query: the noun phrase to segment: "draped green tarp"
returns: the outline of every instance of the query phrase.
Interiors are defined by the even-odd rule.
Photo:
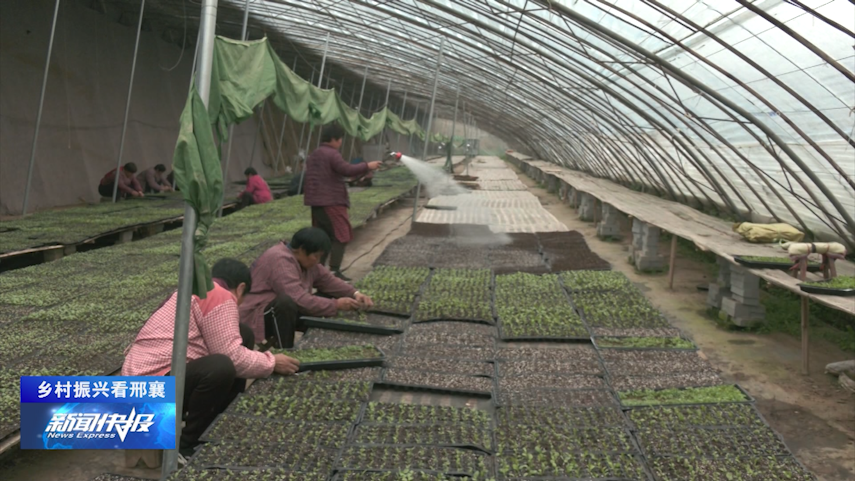
[[[386,128],[404,135],[416,135],[424,141],[424,131],[415,120],[404,121],[386,108],[367,118],[345,104],[334,91],[317,88],[298,76],[282,63],[266,39],[246,42],[217,37],[215,41],[210,93],[207,110],[196,90],[192,88],[180,120],[180,131],[173,159],[176,181],[185,200],[197,211],[198,219],[195,242],[193,293],[203,298],[213,286],[209,269],[201,251],[207,240],[207,232],[214,220],[223,193],[223,182],[219,150],[211,126],[216,126],[220,141],[227,141],[227,126],[246,120],[253,115],[253,109],[268,98],[294,121],[318,125],[338,122],[348,134],[365,141],[379,134]],[[447,140],[440,133],[430,137],[435,143]]]
[[[320,89],[291,71],[278,57],[267,39],[252,41],[240,41],[217,37],[215,42],[214,65],[211,82],[211,96],[209,100],[209,109],[211,120],[217,123],[221,134],[225,135],[225,126],[240,122],[252,116],[254,108],[269,98],[275,106],[297,122],[318,125],[338,122],[348,134],[365,141],[379,134],[386,128],[404,135],[416,134],[423,141],[425,133],[415,120],[404,121],[388,109],[384,109],[367,118],[344,103],[334,90]],[[439,133],[432,136],[432,141],[444,141]]]

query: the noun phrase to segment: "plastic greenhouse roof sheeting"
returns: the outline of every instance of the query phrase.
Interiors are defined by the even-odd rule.
[[[741,217],[774,219],[845,240],[855,247],[855,114],[855,51],[855,5],[846,0],[403,0],[393,2],[360,0],[255,0],[249,3],[251,24],[263,28],[279,56],[299,58],[309,52],[319,57],[326,33],[331,37],[328,61],[358,75],[369,66],[369,78],[378,86],[393,81],[392,103],[399,103],[406,89],[410,112],[418,99],[430,98],[434,64],[441,37],[446,40],[438,92],[439,111],[449,112],[459,86],[461,104],[480,121],[480,127],[521,146],[542,159],[618,181],[645,184],[675,198],[692,197]],[[228,25],[241,25],[244,0],[220,0],[219,18]],[[182,20],[180,0],[154,0],[178,28]]]

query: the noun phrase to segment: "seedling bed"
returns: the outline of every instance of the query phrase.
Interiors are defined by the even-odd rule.
[[[194,466],[192,459],[190,465],[173,473],[166,481],[286,481],[326,481],[330,475],[327,471],[313,473],[303,472],[289,472],[279,469],[201,469]]]
[[[453,269],[480,270],[489,269],[491,265],[490,260],[484,246],[457,245],[451,241],[438,247],[433,262],[433,267],[440,269]]]
[[[715,371],[708,370],[703,371],[646,376],[635,376],[609,375],[610,382],[613,388],[618,391],[654,390],[688,388],[689,387],[706,387],[717,386],[725,384]]]
[[[496,363],[498,375],[508,377],[526,376],[531,373],[554,374],[604,375],[604,371],[599,361],[595,359],[580,361],[579,362],[574,357],[572,361],[560,361],[533,359],[529,359],[513,361],[505,361]],[[574,352],[570,351],[564,354],[571,354]],[[565,357],[562,359],[569,359]]]
[[[221,414],[211,425],[200,440],[214,444],[227,443],[231,445],[238,444],[271,445],[279,445],[292,443],[298,440],[302,444],[332,448],[342,448],[346,442],[351,427],[351,423],[332,423],[284,422],[240,416],[232,414]]]
[[[761,457],[784,456],[789,454],[787,447],[776,433],[766,426],[749,428],[742,427],[734,428],[687,428],[677,429],[645,428],[636,432],[636,437],[646,456],[685,456],[695,454],[701,454],[706,457],[721,458],[743,456]]]
[[[382,368],[378,367],[368,368],[351,369],[332,371],[311,371],[298,373],[292,376],[282,377],[277,376],[276,379],[286,382],[300,383],[325,382],[345,382],[368,381],[378,381],[382,373]]]
[[[468,476],[449,475],[432,471],[415,471],[408,469],[402,470],[385,470],[381,471],[357,470],[338,470],[337,474],[333,476],[332,481],[481,481],[479,480],[488,481],[488,478],[475,478]]]
[[[387,368],[383,377],[382,384],[436,392],[466,394],[490,397],[493,389],[493,379],[485,377],[470,376],[429,372],[425,371]]]
[[[595,337],[592,339],[596,348],[600,350],[657,350],[680,351],[697,351],[697,346],[690,340],[681,336],[679,337]]]
[[[335,318],[323,318],[304,316],[300,319],[304,326],[308,328],[317,328],[350,332],[384,335],[400,334],[404,331],[401,326],[403,323],[401,319],[395,317],[376,314],[367,314],[361,313],[365,316],[364,320],[352,320],[345,317]]]
[[[192,466],[199,468],[218,468],[223,469],[246,468],[281,468],[289,471],[313,473],[332,470],[339,450],[303,444],[269,445],[262,446],[250,444],[226,443],[216,445],[206,444],[192,457]]]
[[[480,450],[490,454],[495,450],[492,433],[488,429],[477,428],[469,424],[458,424],[402,425],[361,425],[356,428],[349,443],[360,445],[426,445],[444,447],[453,447]]]
[[[745,256],[735,255],[733,257],[736,262],[746,267],[754,269],[774,269],[787,270],[794,266],[797,262],[786,256],[779,257]],[[821,266],[818,262],[809,261],[807,267],[808,272],[817,272],[821,270]]]
[[[619,407],[556,407],[534,406],[507,406],[496,409],[497,426],[532,426],[539,429],[578,427],[583,428],[592,427],[627,426],[627,423]]]
[[[431,372],[442,373],[493,377],[495,370],[493,363],[473,361],[464,361],[449,359],[431,359],[414,356],[397,356],[399,357],[387,358],[386,363],[386,367],[393,368],[411,370],[419,370]]]
[[[649,465],[657,481],[734,481],[816,481],[815,477],[802,466],[792,457],[743,457],[714,459],[705,457],[655,457],[648,460]]]
[[[578,270],[570,272],[562,272],[560,275],[563,285],[571,292],[609,292],[620,291],[637,292],[637,290],[626,276],[620,272],[612,271],[590,271]]]
[[[400,354],[417,357],[447,359],[455,359],[477,361],[490,361],[494,359],[496,350],[495,347],[490,346],[486,347],[477,347],[462,345],[440,344],[423,344],[413,347],[409,347],[405,345]]]
[[[591,331],[594,337],[678,337],[682,335],[678,329],[672,327],[652,328],[602,327],[591,326]]]
[[[613,293],[588,291],[588,292],[572,294],[573,302],[588,326],[595,327],[626,328],[667,328],[671,326],[661,313],[652,306],[646,298],[639,293],[615,295]]]
[[[602,407],[619,405],[619,401],[610,390],[587,389],[583,390],[551,389],[530,389],[526,391],[515,392],[497,391],[496,405],[501,407],[512,406],[532,406],[567,407]]]
[[[607,350],[601,353],[604,364],[611,375],[629,375],[644,376],[709,371],[713,371],[712,366],[695,352],[680,352],[637,350],[623,350],[611,351]]]
[[[311,422],[355,422],[364,404],[359,402],[347,401],[335,401],[309,400],[287,396],[287,391],[279,394],[250,396],[243,394],[239,395],[226,411],[233,414],[281,420],[293,420]]]
[[[373,346],[365,345],[361,346],[344,346],[336,348],[325,348],[285,350],[274,349],[270,351],[284,353],[300,361],[299,372],[319,370],[335,370],[382,366],[385,356],[383,351]]]
[[[639,456],[628,454],[614,454],[606,455],[557,451],[546,451],[538,453],[509,453],[497,458],[498,470],[501,479],[507,479],[519,477],[560,477],[560,479],[587,480],[591,479],[604,480],[646,481],[650,478]]]
[[[408,336],[427,334],[453,334],[464,333],[479,336],[496,338],[496,329],[492,326],[479,323],[451,321],[435,321],[415,324],[411,325],[408,330]]]
[[[442,243],[442,239],[426,239],[418,237],[408,236],[396,240],[391,243],[377,259],[374,263],[375,268],[380,266],[409,267],[414,268],[428,266],[433,267],[433,262],[438,250],[438,246]]]
[[[500,339],[505,342],[548,342],[589,343],[591,342],[590,334],[585,326],[581,324],[571,324],[563,325],[549,324],[509,325],[508,321],[500,321],[499,326],[499,331]],[[551,333],[555,335],[550,337]]]
[[[108,473],[104,473],[91,479],[91,481],[152,481],[147,478],[142,478],[131,476],[120,475]]]
[[[291,397],[312,400],[330,400],[367,401],[371,397],[372,383],[368,381],[340,382],[328,382],[305,380],[305,382],[294,382],[292,377],[277,376],[254,381],[246,392],[246,396],[275,395],[284,393]],[[295,378],[303,378],[302,374]]]
[[[540,426],[508,425],[496,427],[495,436],[498,449],[496,455],[501,456],[514,453],[565,452],[590,454],[594,453],[601,454],[640,453],[627,429],[623,427],[555,427],[545,428]]]
[[[344,449],[337,466],[346,469],[364,469],[375,470],[408,468],[419,470],[434,470],[456,475],[485,476],[491,472],[491,458],[477,451],[460,449],[419,446],[373,446],[367,447],[351,446]]]
[[[506,392],[523,392],[531,389],[546,388],[578,390],[585,389],[608,389],[608,385],[603,378],[598,376],[545,374],[538,372],[531,372],[523,376],[511,377],[499,377],[497,380],[499,390]]]
[[[839,296],[855,296],[855,277],[851,276],[839,276],[834,279],[804,283],[800,283],[799,286],[802,291],[815,294]]]
[[[392,352],[398,349],[402,336],[400,335],[383,335],[342,331],[314,328],[308,330],[296,346],[300,349],[323,349],[336,348],[346,346],[370,344],[386,352]]]
[[[485,335],[473,332],[466,332],[462,330],[455,332],[418,332],[410,328],[404,340],[405,347],[415,348],[420,345],[451,344],[455,344],[472,346],[493,347],[496,342],[496,338],[495,334],[489,334]],[[486,325],[471,323],[472,325],[483,326],[495,331],[494,327]]]
[[[553,273],[582,270],[610,270],[612,265],[596,254],[589,250],[579,250],[566,252],[555,252],[544,246],[544,255],[550,268]],[[567,249],[566,245],[563,249]]]
[[[617,393],[623,407],[657,405],[686,405],[732,403],[754,403],[753,399],[739,385],[725,385],[721,386],[675,389],[625,391]]]
[[[453,425],[471,425],[478,428],[489,429],[492,425],[492,419],[486,411],[470,408],[461,408],[446,406],[420,405],[394,403],[369,402],[361,419],[361,424],[389,424],[412,425],[430,425],[434,424]]]
[[[626,411],[626,415],[636,429],[646,428],[651,429],[676,429],[696,427],[716,428],[737,427],[755,428],[767,425],[753,404],[719,404],[694,405],[686,406],[671,406],[632,408]]]
[[[538,361],[563,362],[570,359],[576,362],[588,363],[591,362],[599,362],[599,354],[589,345],[578,345],[555,345],[555,347],[537,347],[510,345],[501,347],[496,354],[496,359],[503,361],[523,361],[527,360]]]

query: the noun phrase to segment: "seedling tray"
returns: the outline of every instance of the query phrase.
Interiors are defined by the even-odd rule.
[[[789,263],[785,261],[781,262],[758,261],[747,259],[748,256],[741,256],[737,255],[733,257],[736,262],[746,267],[756,269],[771,269],[788,270],[796,264],[798,264],[794,261],[789,261]],[[810,272],[817,272],[821,270],[821,266],[818,264],[809,262],[806,269]]]
[[[803,292],[822,295],[843,296],[855,296],[855,288],[832,288],[814,285],[810,285],[805,283],[800,283],[799,286]],[[822,282],[829,282],[827,281],[819,281]]]
[[[404,332],[403,329],[395,328],[390,328],[368,324],[335,319],[329,319],[307,316],[299,318],[307,328],[317,328],[342,331],[384,335],[400,334]]]
[[[591,336],[579,337],[557,337],[535,336],[506,336],[503,331],[501,325],[499,325],[498,330],[500,339],[505,342],[545,342],[568,343],[580,343],[591,344]]]
[[[619,401],[624,409],[647,407],[663,407],[688,406],[718,404],[752,404],[756,401],[742,388],[737,384],[724,386],[733,386],[743,395],[745,399],[741,401],[716,401],[706,402],[684,403],[656,403],[646,404],[624,405],[620,398],[620,393],[616,392]],[[707,386],[703,387],[693,387],[680,389],[678,388],[671,388],[674,389],[684,390],[693,389],[702,389],[706,387],[721,387],[719,386]],[[668,389],[657,389],[652,391],[662,391]]]
[[[493,399],[493,403],[497,408],[506,407],[540,407],[565,408],[590,407],[621,407],[620,401],[612,390],[598,389],[568,389],[538,388],[523,392],[504,392],[497,390],[496,395]],[[538,400],[531,400],[530,395],[542,394],[545,398]],[[589,396],[593,398],[591,402],[580,402],[581,396]],[[554,393],[553,399],[548,397]]]
[[[337,469],[335,474],[330,481],[359,481],[365,479],[359,475],[372,475],[377,476],[370,478],[374,481],[399,481],[402,479],[407,479],[413,481],[433,481],[444,480],[451,481],[455,480],[466,481],[472,479],[469,474],[459,473],[445,473],[436,471],[420,470],[412,470],[403,468],[400,470],[370,470],[348,469]],[[399,477],[402,473],[406,473],[406,478]]]
[[[439,394],[451,394],[462,395],[485,398],[492,398],[492,392],[476,391],[448,388],[443,388],[431,386],[410,385],[401,383],[384,381],[374,383],[374,387],[395,389],[407,391],[424,392]]]
[[[385,354],[381,349],[373,346],[380,354],[378,358],[346,360],[326,361],[309,362],[301,363],[298,372],[325,370],[332,370],[349,369],[371,367],[382,367],[385,359]]]
[[[215,445],[220,444],[234,445],[248,443],[279,446],[292,443],[296,439],[300,439],[301,444],[310,444],[325,448],[337,449],[343,447],[351,435],[354,428],[353,423],[343,422],[308,422],[293,420],[284,421],[260,418],[248,415],[229,413],[221,413],[209,426],[200,438],[204,442]],[[243,430],[230,433],[231,437],[224,437],[216,433],[219,424],[229,421],[240,426]],[[328,428],[329,432],[323,432],[309,441],[306,436],[306,429],[312,430],[314,428]],[[284,437],[273,441],[268,438],[259,440],[257,436],[259,432],[266,435],[277,434]],[[253,433],[247,438],[246,433]]]
[[[496,324],[495,320],[478,319],[472,318],[467,318],[447,317],[445,318],[440,318],[414,319],[413,322],[414,324],[435,322],[465,322],[495,326]]]
[[[654,351],[658,350],[667,351],[697,351],[698,348],[691,339],[683,336],[679,336],[679,339],[692,343],[693,347],[689,348],[659,347],[661,346],[651,347],[627,346],[601,346],[597,339],[607,338],[626,339],[642,337],[644,336],[592,336],[591,338],[595,348],[598,350],[635,350]],[[651,338],[657,338],[659,337],[651,336]],[[666,340],[670,338],[662,338]]]

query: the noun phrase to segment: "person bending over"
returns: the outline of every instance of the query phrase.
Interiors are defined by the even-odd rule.
[[[146,170],[137,175],[137,181],[141,184],[144,193],[149,193],[170,192],[173,190],[171,186],[168,182],[165,175],[166,167],[164,164],[158,164],[154,167]]]
[[[253,285],[249,267],[236,259],[221,259],[212,268],[214,287],[203,300],[193,295],[191,303],[184,399],[183,404],[185,426],[181,435],[179,451],[185,457],[191,455],[201,436],[217,415],[223,411],[246,385],[246,379],[267,377],[274,373],[285,375],[295,374],[299,367],[299,361],[282,354],[263,353],[253,350],[255,341],[252,329],[240,323],[239,306]],[[176,311],[177,293],[173,293],[149,318],[125,353],[125,359],[122,369],[122,376],[167,376],[171,367]]]
[[[249,167],[244,171],[247,181],[245,190],[239,194],[239,200],[240,208],[255,204],[263,204],[272,201],[272,195],[269,187],[265,180],[261,177],[253,167]]]
[[[321,144],[309,157],[306,164],[304,183],[304,204],[311,207],[313,226],[321,228],[332,239],[331,252],[324,254],[320,260],[320,264],[325,264],[329,253],[329,267],[339,279],[348,280],[340,271],[344,255],[346,244],[352,240],[352,228],[348,217],[349,199],[345,178],[359,178],[371,171],[376,170],[383,164],[379,161],[351,165],[344,160],[338,150],[341,146],[344,135],[343,127],[332,123],[322,129]]]
[[[119,168],[119,177],[117,195],[118,198],[135,197],[144,197],[143,190],[135,176],[137,169],[136,163],[129,162]],[[110,171],[100,180],[98,188],[99,194],[104,197],[112,197],[116,173],[116,168]]]
[[[311,227],[298,230],[289,243],[281,242],[264,252],[252,265],[252,288],[240,309],[242,322],[252,328],[256,338],[270,339],[274,345],[281,347],[293,347],[295,332],[298,328],[298,320],[301,315],[325,317],[335,316],[336,312],[366,309],[374,306],[371,298],[358,292],[349,284],[337,278],[320,263],[320,258],[331,248],[331,242],[327,234],[319,228]],[[313,295],[313,289],[317,289],[320,295]]]

